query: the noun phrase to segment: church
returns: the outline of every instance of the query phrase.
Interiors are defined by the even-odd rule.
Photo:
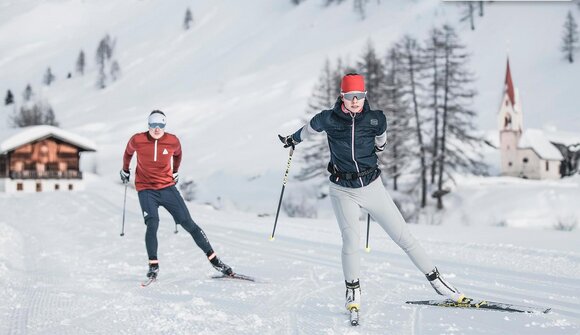
[[[535,129],[524,129],[523,122],[523,112],[518,90],[514,85],[511,73],[509,60],[508,58],[506,71],[504,91],[498,116],[498,122],[501,162],[501,175],[532,179],[557,179],[577,173],[580,156],[580,135],[566,132]]]

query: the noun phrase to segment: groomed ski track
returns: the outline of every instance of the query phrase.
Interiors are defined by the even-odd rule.
[[[579,235],[572,233],[491,227],[467,228],[411,225],[412,230],[447,278],[470,295],[496,301],[552,307],[552,313],[545,315],[523,315],[484,311],[408,306],[404,301],[439,298],[404,253],[374,224],[371,229],[371,253],[365,253],[361,240],[362,268],[361,284],[363,301],[359,327],[349,326],[348,315],[343,306],[344,288],[340,259],[340,237],[335,221],[280,218],[275,241],[268,241],[274,217],[259,217],[246,213],[221,212],[200,204],[189,204],[193,218],[204,229],[217,252],[236,271],[256,277],[262,282],[217,281],[210,278],[215,272],[182,228],[177,235],[173,233],[173,220],[162,210],[159,238],[160,275],[157,282],[146,288],[138,287],[146,272],[143,225],[135,190],[128,191],[125,237],[120,237],[123,187],[93,176],[87,183],[87,191],[74,193],[62,192],[0,196],[0,293],[4,300],[0,307],[0,334],[322,334],[579,334],[580,327],[580,251],[566,247]],[[517,241],[527,234],[536,241],[535,245],[493,242],[498,234],[518,236]],[[553,244],[553,240],[562,241],[562,250]],[[361,220],[361,232],[366,227]]]

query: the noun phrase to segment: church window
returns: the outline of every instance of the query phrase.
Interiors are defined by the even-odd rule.
[[[513,165],[512,162],[509,162],[508,165],[510,167]]]
[[[528,158],[526,157],[524,158],[523,159],[523,163],[528,163]]]
[[[549,161],[546,161],[545,164],[546,171],[549,171]]]

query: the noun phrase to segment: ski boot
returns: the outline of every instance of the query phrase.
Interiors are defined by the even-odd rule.
[[[147,273],[147,278],[151,280],[155,280],[157,277],[159,270],[159,264],[157,263],[150,263],[149,265],[149,269]]]
[[[345,281],[346,285],[346,292],[345,296],[346,300],[345,305],[346,309],[349,311],[356,309],[356,311],[360,310],[361,295],[361,291],[359,281],[358,279],[350,282]]]
[[[429,272],[426,276],[434,290],[440,295],[447,296],[452,300],[456,302],[461,302],[465,299],[465,295],[456,288],[450,284],[444,279],[441,276],[436,266],[433,271]]]
[[[231,267],[222,262],[217,256],[215,256],[209,260],[212,266],[218,271],[227,276],[232,276],[233,274]]]

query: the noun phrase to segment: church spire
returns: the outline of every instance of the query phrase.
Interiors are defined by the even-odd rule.
[[[507,65],[505,83],[505,89],[508,96],[513,107],[514,104],[515,106],[515,97],[513,81],[511,75],[509,60],[509,57],[507,60]]]

